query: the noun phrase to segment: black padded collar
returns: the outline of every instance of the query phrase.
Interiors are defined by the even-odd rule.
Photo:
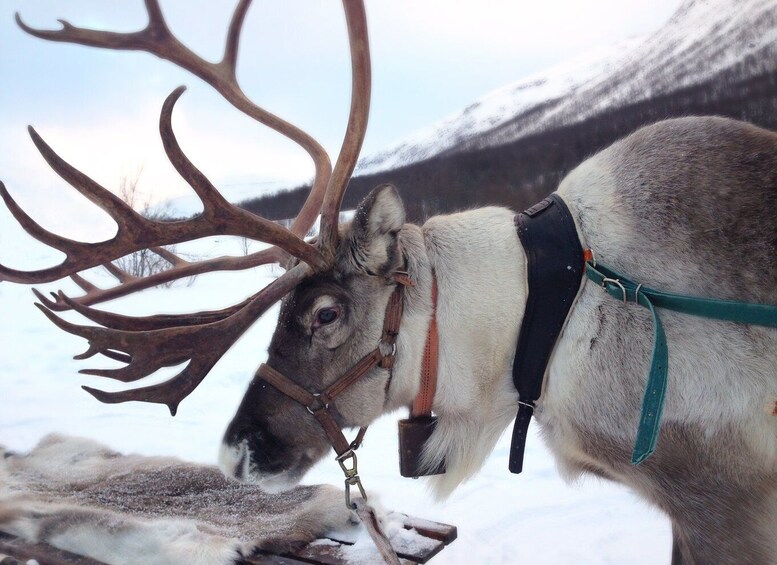
[[[544,376],[552,353],[580,287],[584,268],[584,254],[572,216],[562,199],[555,193],[515,217],[517,231],[527,258],[528,295],[513,366],[513,381],[519,393],[519,406],[512,437],[509,466],[511,473],[521,473],[525,445],[529,424],[537,401],[542,393]]]

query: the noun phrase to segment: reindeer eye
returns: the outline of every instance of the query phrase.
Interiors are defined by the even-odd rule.
[[[315,325],[320,326],[329,324],[333,322],[338,318],[340,313],[338,308],[324,308],[319,310],[316,316],[316,320]]]

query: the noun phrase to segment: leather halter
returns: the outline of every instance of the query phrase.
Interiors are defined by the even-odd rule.
[[[391,370],[394,364],[396,351],[396,343],[403,311],[404,302],[403,297],[404,286],[413,284],[405,274],[394,277],[397,284],[387,303],[381,339],[377,347],[366,355],[338,379],[322,392],[312,393],[300,386],[283,374],[266,364],[260,365],[256,375],[287,396],[306,407],[309,413],[316,418],[324,430],[340,461],[352,454],[362,441],[367,428],[361,428],[354,442],[349,442],[338,425],[330,408],[331,403],[341,394],[377,366]]]
[[[350,487],[357,486],[365,500],[366,495],[358,476],[355,450],[360,446],[368,428],[362,427],[353,441],[349,443],[338,424],[329,406],[336,398],[377,366],[389,370],[390,374],[386,389],[387,395],[391,380],[396,356],[396,343],[404,308],[404,287],[415,285],[405,272],[396,272],[393,277],[397,285],[390,297],[386,308],[381,339],[377,347],[366,355],[337,380],[322,392],[313,393],[305,389],[280,372],[265,364],[260,365],[255,375],[303,406],[317,419],[337,454],[337,460],[346,476],[346,505],[351,508]],[[438,354],[439,348],[436,315],[438,288],[436,277],[433,272],[432,294],[433,310],[426,341],[421,373],[420,389],[411,407],[411,419],[403,422],[425,422],[432,419],[431,413],[437,382]],[[400,457],[403,451],[402,421],[400,423]],[[412,450],[414,460],[420,452],[420,444]],[[431,473],[444,472],[444,465]],[[406,476],[418,476],[418,472],[411,475],[402,473]],[[404,468],[401,460],[400,467]]]

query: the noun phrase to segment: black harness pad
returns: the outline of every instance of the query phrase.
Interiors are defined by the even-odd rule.
[[[544,376],[552,353],[580,287],[584,270],[584,254],[572,216],[560,196],[553,194],[515,217],[517,232],[526,254],[528,291],[526,306],[519,335],[513,369],[514,384],[519,393],[519,406],[512,437],[509,466],[511,473],[521,473],[525,446],[529,424],[537,401],[542,393]]]

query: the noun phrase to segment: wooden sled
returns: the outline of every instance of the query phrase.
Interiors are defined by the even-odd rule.
[[[414,530],[414,535],[394,543],[393,547],[399,556],[402,565],[421,564],[426,563],[457,538],[457,528],[451,525],[405,516],[404,525],[407,530]],[[0,565],[24,565],[29,559],[35,559],[41,565],[105,565],[103,562],[58,549],[45,543],[33,543],[0,531]],[[347,565],[341,554],[341,548],[348,546],[348,542],[331,539],[320,539],[289,555],[259,554],[242,561],[239,565],[301,565],[306,564],[335,565]]]

